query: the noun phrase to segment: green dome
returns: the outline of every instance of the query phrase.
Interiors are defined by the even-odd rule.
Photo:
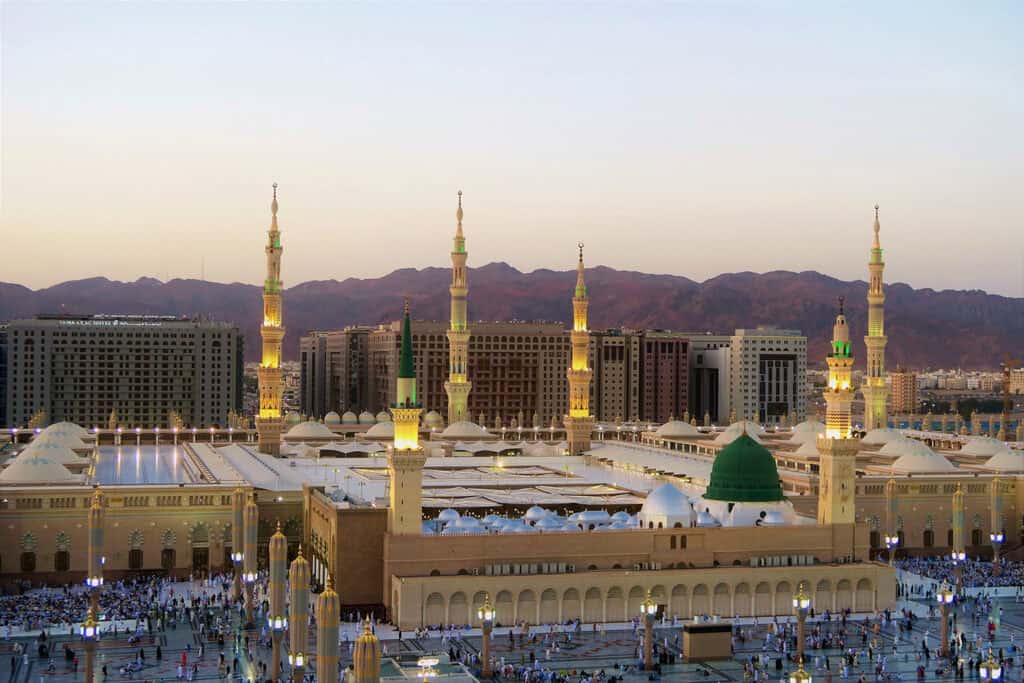
[[[704,495],[706,499],[733,502],[764,502],[784,500],[777,468],[771,452],[744,432],[721,451],[715,459],[710,477],[710,482]]]

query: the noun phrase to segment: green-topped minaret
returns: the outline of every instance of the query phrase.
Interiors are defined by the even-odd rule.
[[[425,452],[418,443],[421,407],[417,396],[409,303],[406,299],[403,317],[400,357],[395,400],[390,409],[394,425],[394,442],[387,452],[390,480],[389,533],[403,535],[420,534],[422,530],[422,471],[426,458]]]

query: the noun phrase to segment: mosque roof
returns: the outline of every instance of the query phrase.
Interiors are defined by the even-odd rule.
[[[468,421],[458,421],[451,424],[441,432],[442,438],[452,438],[463,439],[478,438],[489,434],[486,430],[472,422]]]
[[[394,423],[389,420],[376,423],[365,432],[364,436],[367,438],[394,438]]]
[[[289,429],[285,436],[286,438],[329,439],[333,439],[334,435],[329,428],[322,424],[314,421],[308,421],[297,424]]]
[[[338,424],[341,422],[341,418],[339,414],[334,411],[330,411],[325,415],[324,420],[324,424]]]
[[[1024,471],[1024,451],[1014,450],[1008,447],[1004,446],[1002,450],[998,452],[987,460],[984,466],[988,469],[995,470],[1002,472],[1019,472]]]
[[[775,460],[770,451],[759,443],[750,434],[742,433],[720,452],[714,461],[708,486],[704,498],[733,502],[763,502],[784,500],[777,468]]]
[[[867,432],[861,442],[866,445],[880,445],[885,444],[894,439],[898,438],[903,435],[899,430],[892,428],[878,428]]]
[[[74,482],[80,481],[80,477],[73,474],[62,465],[36,452],[28,457],[19,456],[0,473],[0,482],[8,484],[50,484]]]
[[[663,438],[680,438],[696,436],[700,434],[699,430],[694,426],[684,421],[674,420],[661,425],[655,432],[656,436]]]
[[[913,440],[901,435],[891,439],[887,442],[879,449],[878,453],[882,455],[893,456],[899,456],[906,452],[908,444]]]
[[[818,435],[824,434],[826,428],[824,424],[815,420],[807,420],[800,423],[793,428],[791,436],[788,441],[795,444],[804,444],[808,442],[815,442]]]
[[[797,455],[810,456],[820,455],[817,446],[816,439],[812,439],[803,442],[795,452]]]
[[[964,455],[979,456],[992,456],[997,454],[1006,448],[1005,443],[996,439],[990,437],[976,436],[971,436],[959,452]]]
[[[669,516],[688,515],[690,510],[689,500],[680,490],[670,483],[666,482],[655,488],[647,497],[640,511],[642,516]]]
[[[896,471],[911,473],[939,473],[957,471],[956,467],[947,459],[943,455],[936,453],[924,443],[908,439],[908,443],[904,445],[903,454],[892,463],[891,468]]]
[[[31,442],[31,445],[54,444],[74,450],[82,450],[91,448],[91,446],[83,442],[81,438],[72,432],[66,431],[44,431],[37,435]]]
[[[88,430],[81,426],[75,423],[67,421],[62,421],[48,426],[40,433],[43,434],[58,432],[69,433],[81,438],[89,436]]]
[[[443,425],[443,417],[436,411],[432,410],[425,413],[423,420],[425,425],[429,427],[438,427]]]
[[[390,422],[392,418],[390,414],[386,411],[382,411],[378,412],[375,418],[377,422]]]
[[[730,444],[739,436],[744,434],[757,443],[760,443],[760,439],[755,431],[750,431],[744,432],[743,427],[743,423],[734,423],[716,436],[713,442],[716,445],[726,445]],[[751,422],[745,424],[757,426],[763,434],[763,429]]]
[[[60,443],[53,441],[34,441],[16,457],[15,461],[29,458],[39,456],[61,465],[67,464],[76,465],[83,465],[88,464],[88,460],[79,456],[70,448]]]

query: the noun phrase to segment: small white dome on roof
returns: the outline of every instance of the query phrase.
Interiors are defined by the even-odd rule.
[[[394,423],[390,421],[383,421],[375,424],[366,431],[364,435],[367,438],[394,439]]]
[[[660,438],[683,438],[696,436],[700,435],[699,429],[687,422],[678,420],[674,420],[661,425],[655,432],[656,436]]]
[[[877,428],[866,433],[861,442],[866,445],[883,445],[894,439],[902,436],[900,431],[893,428]]]
[[[311,420],[297,424],[289,429],[285,434],[285,438],[296,439],[330,439],[334,438],[333,432],[323,424]]]
[[[481,522],[476,518],[468,516],[463,516],[451,523],[458,529],[478,529],[482,527]]]
[[[536,505],[529,508],[522,518],[529,521],[536,521],[548,517],[550,512]]]
[[[368,411],[363,411],[358,418],[359,424],[373,424],[377,421],[374,415]]]
[[[431,410],[424,415],[423,422],[429,428],[438,428],[443,426],[443,418],[437,411]]]
[[[341,417],[342,424],[358,424],[358,417],[354,412],[350,411],[346,411]]]
[[[435,535],[436,533],[431,523],[424,521],[421,526],[422,535]]]
[[[982,456],[992,456],[997,454],[1006,448],[1006,443],[990,437],[976,436],[971,436],[959,452],[961,455]]]
[[[539,529],[544,530],[562,530],[564,526],[564,522],[556,518],[548,516],[537,520],[534,526]]]
[[[629,513],[621,510],[611,515],[611,520],[614,522],[624,522],[628,523],[632,521],[632,518]]]
[[[809,419],[795,425],[792,429],[792,433],[811,433],[816,435],[825,431],[825,425],[817,420]]]
[[[289,412],[285,417],[284,421],[286,425],[295,425],[301,422],[301,418],[297,413],[293,412]]]
[[[39,442],[33,441],[30,445],[19,454],[15,460],[25,459],[33,457],[42,457],[59,464],[64,465],[84,465],[88,464],[89,460],[79,456],[71,449],[59,443],[49,441]]]
[[[77,482],[81,480],[62,465],[42,455],[35,454],[28,457],[18,457],[0,472],[0,482],[11,484],[43,484]]]
[[[334,411],[329,411],[324,417],[324,424],[341,424],[341,418],[339,414]]]
[[[604,510],[586,510],[578,514],[579,516],[576,521],[588,523],[606,523],[610,522],[610,516],[608,512]]]
[[[380,411],[375,418],[377,422],[388,422],[392,419],[390,414],[386,411]]]
[[[455,510],[451,508],[446,508],[439,513],[437,519],[442,522],[446,522],[455,521],[460,519],[460,514]]]
[[[934,452],[926,445],[921,442],[910,440],[904,447],[903,454],[892,463],[891,468],[895,471],[910,473],[937,473],[958,471],[956,467],[942,455]]]
[[[488,431],[470,421],[458,421],[451,424],[442,431],[441,436],[448,439],[479,439],[480,437],[489,435]]]
[[[691,509],[688,498],[675,486],[666,482],[655,488],[647,497],[638,515],[638,519],[641,527],[652,528],[662,528],[689,527],[691,519]]]
[[[1024,471],[1024,451],[1014,450],[1004,445],[1003,449],[989,458],[985,463],[984,467],[991,470],[996,470],[1002,472],[1019,472]]]
[[[742,427],[742,423],[735,423],[716,436],[713,442],[715,445],[724,446],[729,444],[744,433]],[[747,435],[757,443],[761,443],[761,440],[756,432],[746,431]],[[741,425],[738,429],[736,425]],[[749,422],[746,424],[754,424]]]
[[[491,526],[504,523],[508,520],[496,514],[491,513],[484,517],[483,522],[484,525]]]

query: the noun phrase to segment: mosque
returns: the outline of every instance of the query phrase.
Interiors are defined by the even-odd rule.
[[[727,427],[698,426],[687,418],[629,431],[595,422],[589,407],[588,299],[582,245],[578,253],[567,408],[563,424],[544,429],[496,430],[474,423],[465,408],[473,384],[466,367],[468,283],[461,194],[452,257],[450,360],[447,413],[424,412],[417,393],[408,302],[403,315],[399,375],[393,404],[387,413],[330,415],[323,422],[289,421],[281,412],[281,245],[275,188],[267,248],[259,411],[255,429],[125,432],[116,428],[89,431],[66,423],[14,434],[16,444],[0,471],[0,521],[10,542],[0,546],[0,583],[79,580],[96,571],[88,557],[102,555],[102,572],[111,577],[158,569],[180,575],[267,566],[271,536],[280,522],[290,560],[301,548],[317,590],[332,583],[344,608],[369,608],[404,627],[473,623],[486,594],[495,606],[498,624],[628,620],[648,594],[668,617],[790,614],[796,588],[803,583],[818,609],[869,611],[893,606],[896,580],[881,538],[899,537],[899,552],[991,551],[988,533],[997,529],[1017,539],[1024,454],[1004,443],[973,440],[954,434],[886,429],[885,404],[882,263],[877,210],[870,267],[867,401],[872,427],[860,439],[851,420],[853,352],[842,306],[833,329],[824,420],[771,430],[742,418]],[[101,522],[87,514],[96,499],[102,507]],[[103,534],[88,533],[100,522]]]

